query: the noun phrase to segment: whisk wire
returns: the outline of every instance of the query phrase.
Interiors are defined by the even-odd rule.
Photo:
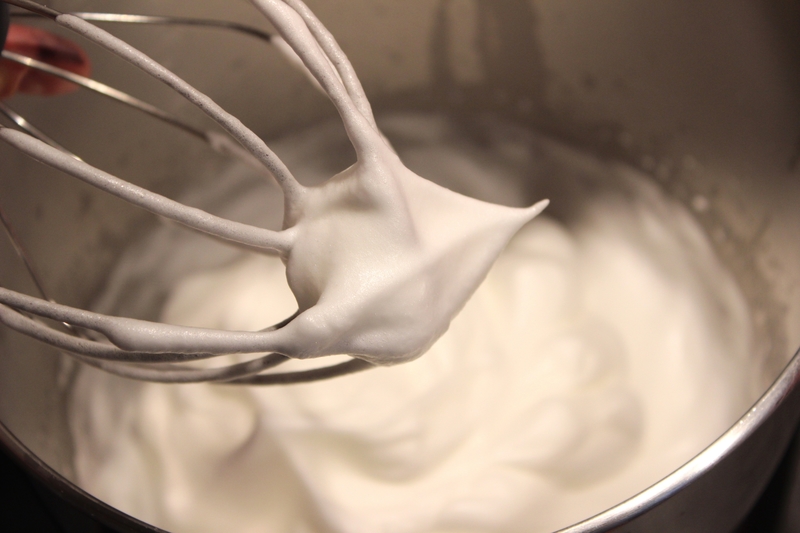
[[[4,115],[9,120],[18,128],[28,134],[66,153],[70,153],[74,157],[78,158],[78,156],[70,152],[64,147],[7,105],[0,100],[0,114]]]
[[[261,29],[236,22],[188,17],[142,15],[136,14],[81,12],[72,12],[71,14],[91,22],[99,22],[150,25],[187,26],[214,28],[234,31],[257,38],[270,43],[274,35]],[[11,17],[32,18],[39,16],[35,13],[22,11],[11,12]]]
[[[372,127],[377,129],[371,106],[352,66],[349,60],[331,33],[305,4],[302,0],[285,0],[301,17],[329,60],[335,68],[347,92],[352,99],[355,106]]]
[[[14,227],[5,213],[4,209],[0,205],[0,222],[17,255],[23,264],[29,277],[35,286],[42,298],[49,301],[53,301],[49,296],[38,274],[34,268],[33,263],[25,247],[21,245],[21,240],[18,236]]]

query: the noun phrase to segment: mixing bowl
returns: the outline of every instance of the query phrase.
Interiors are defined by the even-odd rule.
[[[709,235],[720,257],[736,276],[750,304],[756,332],[751,408],[708,448],[662,481],[599,515],[563,530],[569,532],[730,532],[755,502],[785,451],[800,416],[800,357],[792,357],[800,344],[800,112],[800,4],[787,0],[725,0],[654,2],[627,0],[342,0],[308,1],[353,61],[376,110],[437,110],[456,116],[487,112],[500,114],[600,156],[624,161],[649,172],[664,190],[688,206]],[[122,248],[156,223],[150,217],[39,165],[3,146],[0,150],[0,198],[57,301],[85,307],[97,295]],[[305,80],[265,46],[246,37],[209,30],[117,27],[113,31],[175,70],[267,138],[333,115],[333,110]],[[51,100],[18,97],[13,106],[53,136],[94,164],[162,194],[174,195],[188,187],[198,187],[226,163],[194,140],[91,94],[78,93]],[[65,400],[75,369],[71,363],[45,347],[0,328],[0,442],[50,488],[98,519],[123,531],[155,531],[76,488]],[[86,45],[95,60],[95,77],[203,124],[204,118],[178,97],[122,62]],[[125,0],[112,6],[119,11],[200,15],[252,23],[254,10],[244,2],[181,0],[162,2]],[[35,293],[8,242],[0,243],[0,281],[4,286]],[[59,10],[109,10],[107,2],[84,0],[48,2]]]

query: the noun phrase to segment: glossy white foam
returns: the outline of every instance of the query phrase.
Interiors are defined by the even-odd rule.
[[[71,408],[78,477],[83,488],[128,512],[172,531],[385,532],[519,531],[547,532],[589,516],[637,492],[692,457],[737,419],[750,400],[744,393],[751,331],[747,307],[733,279],[719,263],[703,233],[683,207],[663,196],[647,178],[628,168],[602,162],[546,140],[491,121],[480,124],[481,144],[438,117],[398,116],[382,125],[410,167],[462,192],[513,205],[529,195],[527,187],[547,186],[569,213],[566,224],[540,216],[514,238],[450,328],[425,356],[414,361],[326,382],[281,388],[251,389],[209,385],[171,386],[130,384],[94,371],[84,371],[77,382]],[[194,271],[171,294],[162,318],[185,325],[253,330],[281,318],[297,305],[277,259],[243,257],[169,227],[130,252],[109,287],[109,302],[133,306],[141,295],[127,284],[140,275],[145,287],[168,287],[186,271]],[[309,182],[322,181],[341,160],[342,131],[325,126],[275,145],[277,152]],[[219,207],[224,214],[265,225],[280,223],[279,196],[245,188],[236,200]],[[221,181],[238,191],[234,174]],[[225,188],[212,194],[225,199]]]

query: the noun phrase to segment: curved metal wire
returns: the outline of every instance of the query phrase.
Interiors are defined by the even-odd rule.
[[[255,27],[231,21],[173,16],[161,16],[115,13],[78,12],[69,13],[91,22],[99,22],[133,24],[152,25],[165,25],[212,28],[232,31],[251,36],[269,43],[273,37],[271,33]],[[13,11],[10,16],[17,18],[35,18],[40,15],[32,12],[22,11]]]
[[[0,113],[4,116],[22,131],[64,152],[69,154],[78,159],[80,159],[78,156],[68,150],[41,130],[8,106],[5,102],[0,101]]]
[[[71,82],[84,88],[130,107],[182,130],[204,141],[208,141],[208,136],[205,131],[190,125],[178,118],[155,106],[141,100],[129,94],[97,81],[71,72],[32,58],[6,50],[2,50],[2,58]]]

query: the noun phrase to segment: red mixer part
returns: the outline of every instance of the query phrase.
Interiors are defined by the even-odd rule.
[[[38,60],[82,76],[89,76],[91,69],[89,58],[81,48],[69,40],[38,28],[12,24],[9,27],[5,50]],[[69,93],[79,88],[72,83],[7,60],[0,60],[0,99],[7,98],[16,93],[43,95],[55,95]]]

